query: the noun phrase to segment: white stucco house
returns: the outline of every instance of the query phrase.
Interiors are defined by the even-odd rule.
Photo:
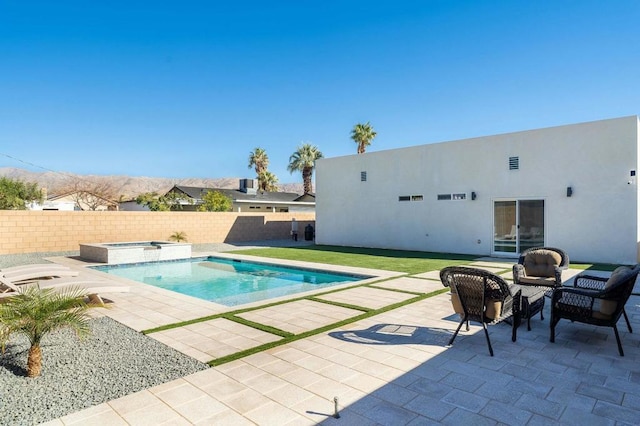
[[[515,257],[526,248],[543,245],[563,248],[574,261],[633,264],[639,261],[640,219],[637,175],[640,143],[638,115],[620,118],[439,143],[341,157],[319,159],[316,164],[316,243],[337,245]]]

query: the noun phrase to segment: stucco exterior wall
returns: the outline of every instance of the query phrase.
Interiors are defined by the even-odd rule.
[[[276,213],[262,214],[240,213],[172,212],[138,212],[28,211],[0,211],[0,254],[65,251],[79,250],[79,243],[85,243],[166,240],[175,232],[186,232],[188,243],[209,243],[251,241],[290,238],[291,219],[295,217],[301,230],[309,223],[314,224],[315,213]]]
[[[316,163],[317,215],[316,243],[321,244],[390,248],[483,255],[491,255],[494,232],[493,206],[495,201],[517,199],[542,199],[545,203],[545,244],[566,249],[572,259],[591,262],[631,263],[638,262],[638,181],[629,174],[638,167],[638,116],[615,119],[440,143],[320,160]],[[465,193],[465,200],[437,200],[438,194]],[[399,196],[423,195],[423,201],[399,202]],[[519,157],[519,170],[509,170],[509,157]],[[567,187],[572,187],[573,195],[567,198]],[[366,181],[361,181],[361,172],[366,172]],[[471,192],[476,192],[477,199],[471,200]]]

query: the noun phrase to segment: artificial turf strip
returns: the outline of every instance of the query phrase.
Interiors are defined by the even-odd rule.
[[[276,347],[315,335],[364,319],[407,305],[438,295],[448,291],[448,289],[445,288],[425,294],[381,308],[372,310],[356,316],[306,332],[284,338],[278,341],[265,344],[226,356],[218,358],[208,362],[211,367],[220,365],[257,353]]]
[[[277,328],[259,323],[249,320],[230,314],[225,314],[223,318],[252,328],[272,334],[280,336],[284,338],[294,336],[294,334]]]
[[[406,294],[415,295],[420,295],[425,294],[422,292],[418,292],[406,290],[392,288],[382,287],[376,284],[378,284],[379,283],[374,283],[372,284],[366,284],[365,286],[376,289],[389,291]]]
[[[367,312],[371,311],[371,308],[361,307],[363,306],[354,305],[338,302],[322,299],[315,297],[310,297],[307,299],[315,302],[322,303],[330,305],[349,309],[354,310],[362,311],[363,312]]]

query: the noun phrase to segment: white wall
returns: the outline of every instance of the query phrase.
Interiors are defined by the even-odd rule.
[[[389,248],[485,255],[491,254],[493,234],[493,201],[503,199],[545,199],[545,244],[566,249],[571,259],[590,262],[635,263],[638,259],[638,181],[630,183],[630,170],[638,170],[638,116],[419,146],[343,157],[322,159],[316,163],[316,242],[320,244]],[[438,201],[437,194],[466,192],[467,200]],[[423,195],[424,201],[398,202],[398,196]],[[511,156],[519,156],[520,170],[509,170],[508,161]],[[566,197],[567,186],[573,187],[573,197]],[[367,171],[367,182],[361,182],[361,171]],[[471,191],[477,192],[477,200],[471,201]]]

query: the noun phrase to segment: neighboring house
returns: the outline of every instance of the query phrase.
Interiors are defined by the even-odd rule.
[[[256,212],[260,213],[291,212],[313,212],[315,209],[315,196],[311,194],[300,195],[296,193],[280,192],[265,192],[257,191],[257,180],[253,179],[241,179],[239,189],[226,189],[195,187],[176,185],[167,192],[177,193],[182,200],[181,205],[183,211],[196,211],[202,203],[202,198],[205,193],[209,191],[218,191],[229,197],[233,201],[232,210],[238,212]]]
[[[64,194],[47,196],[42,205],[35,203],[29,206],[30,210],[56,210],[63,211],[86,210],[90,210],[101,211],[114,211],[118,210],[118,202],[109,200],[93,194],[84,192],[80,197],[77,192],[70,192]]]
[[[639,158],[640,124],[637,116],[627,117],[390,150],[335,158],[319,159],[316,164],[316,184],[319,201],[316,210],[316,244],[370,247],[514,257],[528,247],[545,245],[563,248],[574,261],[634,264],[639,261],[640,217],[637,175]]]
[[[149,207],[145,205],[139,204],[137,203],[135,199],[131,199],[133,200],[128,200],[120,201],[118,210],[121,211],[150,211]]]

